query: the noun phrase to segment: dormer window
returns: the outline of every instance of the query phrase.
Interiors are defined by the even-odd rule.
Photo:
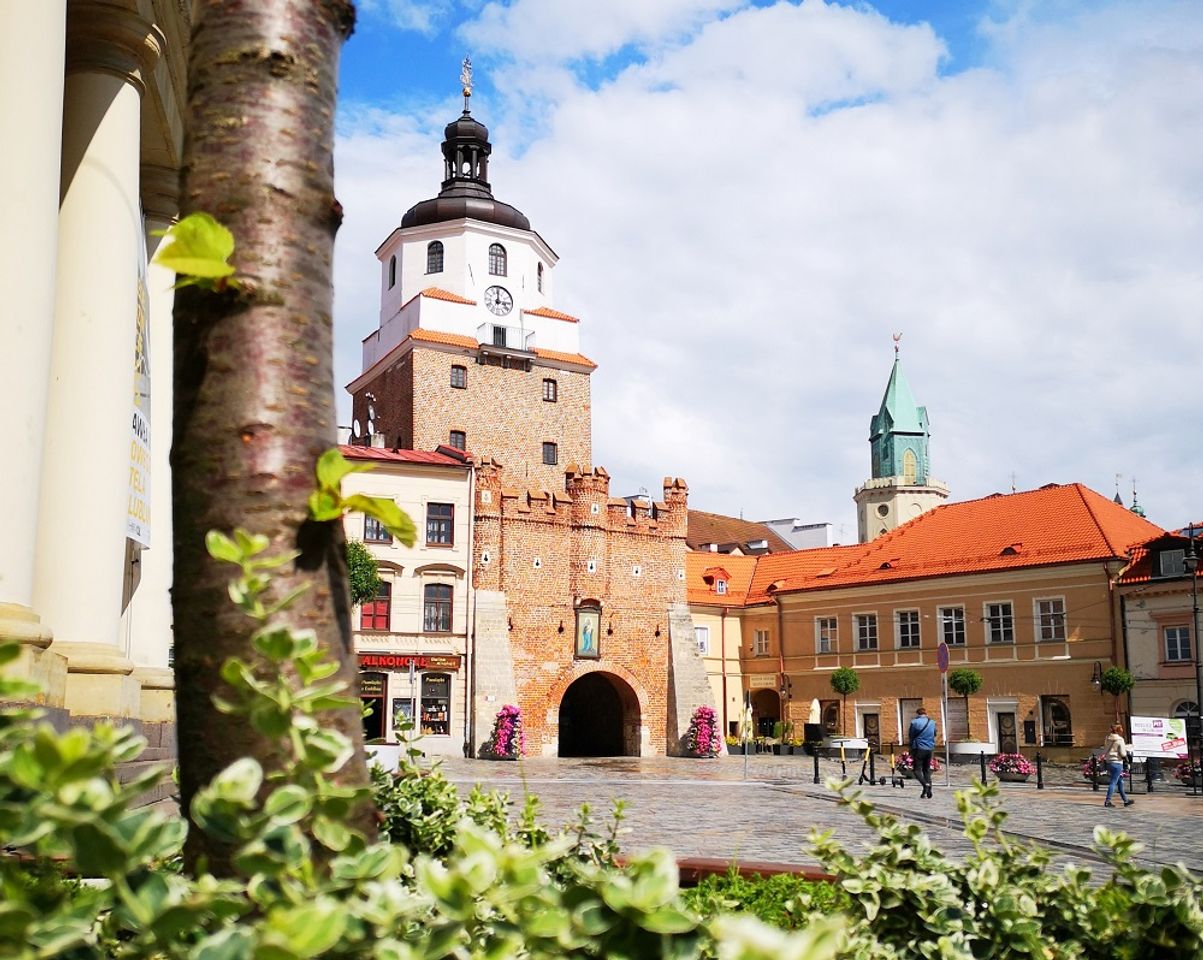
[[[396,256],[394,255],[390,257],[388,269],[388,288],[391,289],[395,286],[396,280]]]
[[[444,244],[440,241],[432,241],[427,246],[426,269],[426,274],[439,273],[443,272],[444,266]]]
[[[720,578],[715,580],[715,591],[717,595],[726,595],[727,593],[728,581]]]
[[[542,263],[537,264],[537,289],[539,293],[544,292],[544,269]]]
[[[505,249],[501,244],[495,243],[490,245],[489,250],[489,274],[495,276],[507,276],[507,254]]]
[[[1159,575],[1163,577],[1180,576],[1185,575],[1185,549],[1163,550],[1159,556]]]

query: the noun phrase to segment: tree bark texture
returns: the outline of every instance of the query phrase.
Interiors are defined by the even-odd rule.
[[[238,292],[215,293],[191,287],[178,292],[175,309],[175,386],[173,468],[175,543],[174,619],[181,789],[185,811],[199,788],[237,757],[254,756],[269,770],[274,764],[273,749],[242,717],[223,716],[212,707],[212,695],[221,691],[220,666],[232,654],[253,661],[250,638],[256,624],[231,605],[226,589],[233,567],[209,559],[203,546],[206,531],[242,528],[271,537],[271,554],[300,548],[303,555],[276,578],[277,596],[304,582],[309,589],[286,614],[296,628],[314,630],[329,654],[341,662],[340,677],[357,690],[341,524],[307,522],[306,499],[313,488],[315,459],[336,441],[332,345],[332,256],[341,210],[333,194],[333,128],[339,50],[354,21],[350,0],[199,0],[194,7],[181,213],[208,212],[232,231],[236,245],[232,263],[245,286]],[[330,721],[358,745],[355,759],[344,772],[344,782],[366,783],[360,711],[346,707]],[[203,854],[214,872],[227,872],[229,852],[193,829],[187,853],[192,864]],[[355,825],[373,836],[372,811],[362,810]]]

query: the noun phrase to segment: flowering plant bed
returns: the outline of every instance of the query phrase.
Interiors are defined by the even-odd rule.
[[[490,759],[513,760],[524,754],[524,736],[520,708],[515,705],[504,705],[497,714],[490,737],[482,749],[482,757]]]
[[[1092,756],[1085,759],[1082,763],[1080,768],[1082,777],[1088,781],[1097,780],[1100,782],[1108,782],[1110,775],[1108,766],[1101,756]]]
[[[1008,774],[1018,775],[1026,777],[1035,772],[1035,765],[1020,753],[1001,753],[994,756],[988,763],[988,769],[997,775]]]
[[[897,758],[896,764],[896,768],[899,772],[910,775],[914,773],[915,766],[914,759],[908,751],[903,751]],[[933,773],[943,770],[943,765],[939,758],[933,755],[930,768]]]
[[[692,756],[703,758],[715,757],[720,753],[723,741],[716,722],[715,711],[711,707],[703,705],[695,708],[685,740],[685,747]]]
[[[1193,763],[1189,760],[1183,760],[1174,768],[1174,776],[1182,783],[1189,786],[1200,782],[1203,777],[1203,767],[1198,763]]]

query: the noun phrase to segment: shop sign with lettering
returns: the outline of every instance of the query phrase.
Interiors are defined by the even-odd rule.
[[[461,659],[460,655],[418,655],[387,653],[362,653],[358,655],[359,669],[382,669],[409,670],[412,664],[415,669],[433,669],[459,671]]]

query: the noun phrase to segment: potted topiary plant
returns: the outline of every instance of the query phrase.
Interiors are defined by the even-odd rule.
[[[857,691],[860,684],[859,676],[854,669],[847,667],[842,667],[835,670],[830,677],[831,688],[842,697],[842,701],[840,721],[840,734],[844,736],[845,728],[846,700],[848,695]]]
[[[1100,691],[1111,694],[1115,699],[1115,714],[1118,722],[1120,716],[1119,701],[1120,697],[1130,692],[1135,682],[1133,675],[1125,669],[1113,666],[1102,672],[1100,683]]]

